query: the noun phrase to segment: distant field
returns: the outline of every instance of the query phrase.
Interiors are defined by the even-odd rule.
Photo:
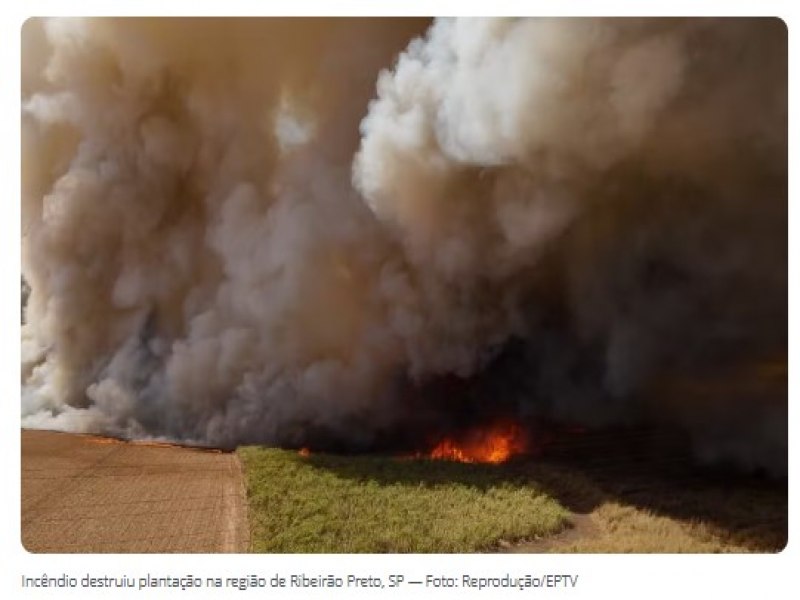
[[[252,550],[258,552],[321,552],[325,553],[372,552],[468,552],[493,550],[507,543],[550,535],[566,528],[569,512],[545,492],[535,479],[493,465],[476,465],[424,460],[406,460],[381,457],[344,457],[320,454],[303,457],[292,451],[246,447],[238,450],[246,472],[252,536]]]
[[[785,489],[772,485],[762,486],[693,478],[684,485],[639,472],[632,476],[599,477],[589,469],[519,460],[496,466],[374,456],[301,455],[293,451],[244,446],[238,450],[246,476],[252,552],[443,552],[519,551],[524,552],[773,552],[781,550],[786,540],[787,507]]]

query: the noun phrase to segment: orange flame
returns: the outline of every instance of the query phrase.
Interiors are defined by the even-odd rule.
[[[309,449],[305,447],[302,447],[298,452],[299,456],[304,457],[309,457],[311,453]]]
[[[518,425],[496,425],[486,430],[474,430],[459,440],[446,438],[440,442],[431,450],[429,457],[435,459],[471,463],[486,463],[497,464],[505,462],[515,455],[527,451],[527,440],[523,431]]]

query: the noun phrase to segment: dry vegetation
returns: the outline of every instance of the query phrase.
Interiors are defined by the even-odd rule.
[[[643,491],[627,499],[610,495],[590,513],[592,532],[563,544],[554,544],[550,551],[565,552],[645,553],[650,552],[678,553],[771,552],[780,551],[786,545],[787,525],[786,496],[778,490],[745,488],[729,490],[699,487],[691,490],[679,489],[671,493],[660,490]]]
[[[561,545],[555,544],[549,550],[555,552],[614,553],[708,553],[757,551],[757,545],[742,543],[721,529],[702,521],[683,521],[670,517],[658,515],[646,509],[610,501],[599,506],[591,515],[594,526],[592,533]]]

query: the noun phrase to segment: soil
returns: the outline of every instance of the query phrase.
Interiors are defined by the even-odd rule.
[[[246,552],[249,545],[245,494],[241,467],[234,453],[183,447],[164,444],[131,443],[107,438],[45,431],[22,430],[22,446],[22,544],[31,553],[199,553]]]
[[[500,551],[508,553],[531,553],[558,552],[559,548],[582,539],[598,535],[598,528],[594,522],[591,514],[572,514],[569,519],[569,526],[558,534],[537,540],[527,541],[505,547]]]

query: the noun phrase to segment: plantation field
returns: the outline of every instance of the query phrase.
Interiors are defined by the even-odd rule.
[[[369,456],[347,457],[317,454],[304,457],[293,451],[245,447],[238,450],[246,472],[252,536],[252,550],[259,552],[316,552],[327,553],[374,552],[468,552],[493,550],[512,542],[549,536],[567,527],[569,512],[548,494],[534,476],[510,475],[509,469],[495,466]]]
[[[374,456],[301,455],[295,451],[243,446],[237,451],[245,472],[250,521],[251,550],[257,552],[338,553],[411,552],[581,552],[604,553],[633,552],[776,552],[785,545],[787,528],[786,491],[780,485],[698,478],[676,481],[643,471],[615,472],[520,458],[501,465],[467,464],[445,461]]]

